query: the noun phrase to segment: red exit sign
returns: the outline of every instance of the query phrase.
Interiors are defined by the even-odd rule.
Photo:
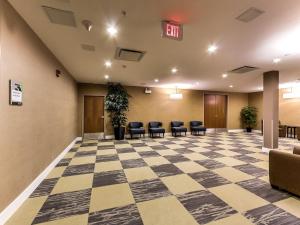
[[[166,21],[162,21],[163,37],[169,38],[177,40],[182,40],[183,36],[183,30],[182,25],[174,22]]]

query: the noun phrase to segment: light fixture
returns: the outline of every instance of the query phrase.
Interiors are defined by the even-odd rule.
[[[183,98],[183,97],[182,93],[178,93],[178,89],[176,86],[176,92],[175,93],[171,93],[169,97],[171,98],[169,99],[178,100]]]
[[[104,75],[105,80],[106,79],[109,79],[109,75],[105,74],[107,75]]]
[[[273,63],[277,64],[278,63],[282,60],[279,58],[274,58],[273,61]]]
[[[117,35],[118,31],[118,30],[115,26],[111,25],[109,26],[108,26],[106,30],[108,34],[112,37],[115,37]]]
[[[210,45],[207,50],[209,53],[215,53],[218,48],[217,46],[213,44],[214,45]]]
[[[173,74],[177,73],[178,69],[175,67],[171,69],[171,71]]]
[[[227,78],[228,76],[229,75],[225,73],[223,74],[222,75],[223,78]]]
[[[159,82],[159,79],[154,79],[154,82],[157,83]]]
[[[104,65],[108,68],[110,68],[112,66],[112,62],[108,60],[106,61],[105,61]]]
[[[201,82],[196,82],[196,85],[199,85],[200,83]]]
[[[92,22],[88,20],[83,20],[82,23],[83,27],[84,26],[86,30],[90,32],[92,29]]]
[[[228,86],[231,88],[233,88],[233,85]]]

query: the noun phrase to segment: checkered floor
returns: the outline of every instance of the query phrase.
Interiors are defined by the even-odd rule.
[[[234,225],[261,224],[296,225],[300,224],[300,199],[284,192],[272,189],[268,182],[268,155],[261,152],[262,137],[256,134],[232,133],[220,133],[197,137],[192,136],[172,138],[174,137],[118,141],[86,141],[76,144],[22,206],[7,224],[20,225],[32,224],[55,225],[166,225],[227,224]],[[295,141],[290,139],[280,139],[280,149],[290,151]]]

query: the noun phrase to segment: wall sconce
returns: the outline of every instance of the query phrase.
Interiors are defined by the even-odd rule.
[[[169,95],[170,99],[177,100],[179,100],[183,98],[183,97],[182,93],[178,93],[178,89],[176,86],[176,92],[174,93],[172,93]]]
[[[82,24],[89,33],[92,29],[92,22],[88,20],[84,20],[83,19]]]

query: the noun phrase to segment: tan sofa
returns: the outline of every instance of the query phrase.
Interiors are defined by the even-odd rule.
[[[276,188],[282,189],[297,195],[300,196],[300,147],[295,147],[293,153],[293,154],[281,151],[277,151],[273,150],[269,152],[269,172],[270,182],[273,187]]]

